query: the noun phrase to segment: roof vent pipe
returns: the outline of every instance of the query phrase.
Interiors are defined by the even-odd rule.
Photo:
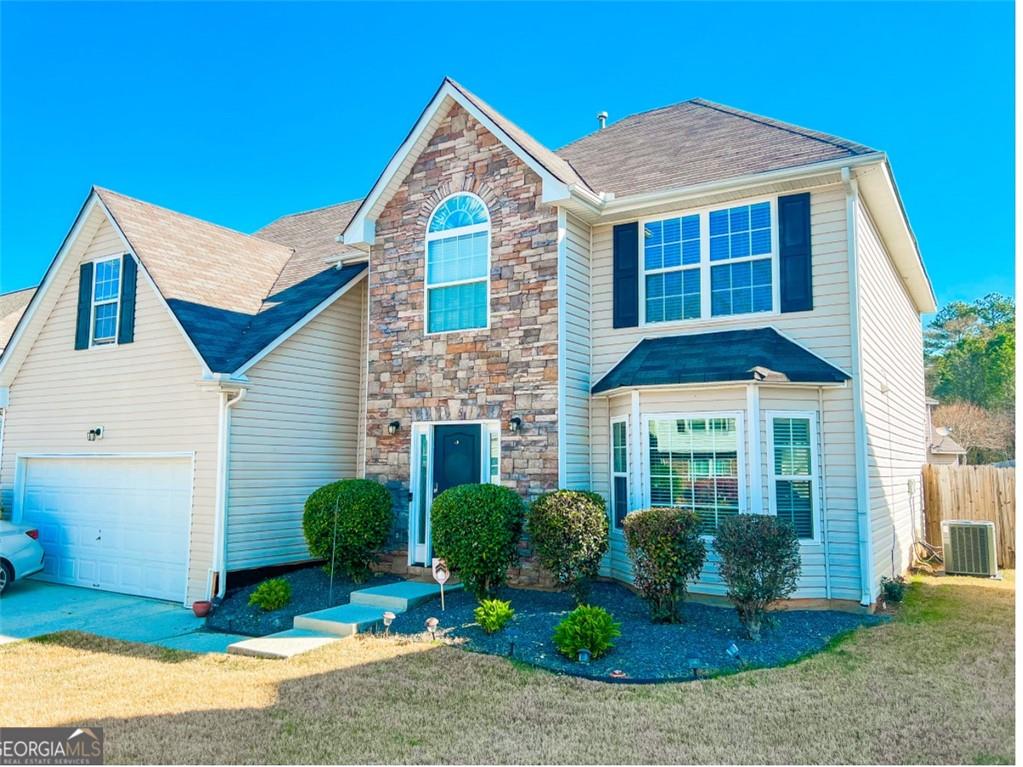
[[[603,130],[606,126],[606,122],[608,117],[608,111],[600,111],[597,115],[599,126],[599,130]]]

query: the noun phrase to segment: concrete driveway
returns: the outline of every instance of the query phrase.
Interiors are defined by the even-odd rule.
[[[0,644],[59,631],[75,630],[126,641],[139,642],[195,652],[225,652],[228,645],[247,637],[206,631],[202,619],[195,618],[191,611],[175,603],[89,589],[26,580],[13,583],[0,599]]]

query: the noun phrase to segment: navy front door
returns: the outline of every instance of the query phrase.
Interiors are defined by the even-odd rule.
[[[481,428],[480,424],[438,425],[434,427],[434,497],[450,487],[472,483],[481,483]]]

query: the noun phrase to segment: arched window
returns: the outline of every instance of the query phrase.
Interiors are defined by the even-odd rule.
[[[428,333],[441,333],[460,330],[487,327],[488,321],[490,250],[490,220],[486,206],[479,197],[465,192],[447,198],[436,208],[429,221],[426,237],[426,325]]]

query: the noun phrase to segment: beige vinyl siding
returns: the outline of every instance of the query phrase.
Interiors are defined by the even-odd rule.
[[[51,310],[32,319],[42,326],[10,386],[10,404],[6,416],[0,483],[4,508],[11,508],[17,456],[32,453],[104,454],[194,452],[193,496],[187,600],[206,597],[209,570],[212,566],[216,473],[218,393],[200,386],[201,364],[141,269],[138,276],[134,343],[75,351],[74,346],[80,261],[124,254],[125,247],[111,224],[103,219],[85,248],[66,260],[52,285],[57,297]],[[88,442],[85,433],[94,426],[104,427],[103,440]]]
[[[363,361],[362,329],[365,307],[365,284],[363,280],[247,371],[250,383],[246,397],[231,412],[227,539],[227,568],[235,570],[300,561],[310,558],[302,531],[302,516],[305,500],[315,489],[327,483],[357,475],[357,452]]]
[[[771,326],[840,369],[851,370],[851,345],[845,195],[841,184],[809,187],[794,185],[776,191],[781,194],[810,191],[814,310],[780,315],[776,313],[668,323],[620,329],[612,328],[612,225],[594,226],[592,244],[592,341],[593,381],[597,381],[644,338]],[[826,448],[820,460],[827,478],[825,514],[829,539],[832,598],[859,600],[859,563],[855,507],[855,475],[852,386],[824,389],[824,412],[820,431]],[[721,388],[716,391],[705,389],[645,392],[640,402],[644,414],[654,409],[741,410],[746,418],[746,397],[744,388]],[[591,467],[594,489],[609,498],[609,417],[629,413],[629,396],[593,399],[591,434]],[[772,409],[818,410],[817,389],[763,388],[761,397],[761,434],[763,502],[769,504],[766,411]],[[803,545],[805,569],[797,597],[817,598],[825,596],[823,546]],[[630,579],[630,570],[621,532],[612,532],[612,546],[604,566],[604,573]],[[723,594],[712,557],[695,590]],[[739,203],[741,199],[718,199],[722,207]],[[685,208],[663,209],[664,214],[685,214]],[[705,200],[692,202],[693,209],[708,204]]]
[[[559,353],[563,360],[563,374],[558,385],[563,388],[563,412],[559,414],[560,437],[564,442],[562,455],[565,465],[560,471],[565,488],[586,489],[590,486],[589,444],[590,336],[590,227],[569,213],[565,219],[565,283],[563,297],[564,332],[560,342]]]
[[[859,202],[857,206],[857,230],[860,309],[862,383],[866,433],[867,467],[870,490],[871,546],[874,568],[873,590],[876,595],[881,577],[902,573],[909,566],[914,528],[921,512],[920,470],[926,460],[927,418],[925,401],[921,318],[896,271],[866,208]]]

